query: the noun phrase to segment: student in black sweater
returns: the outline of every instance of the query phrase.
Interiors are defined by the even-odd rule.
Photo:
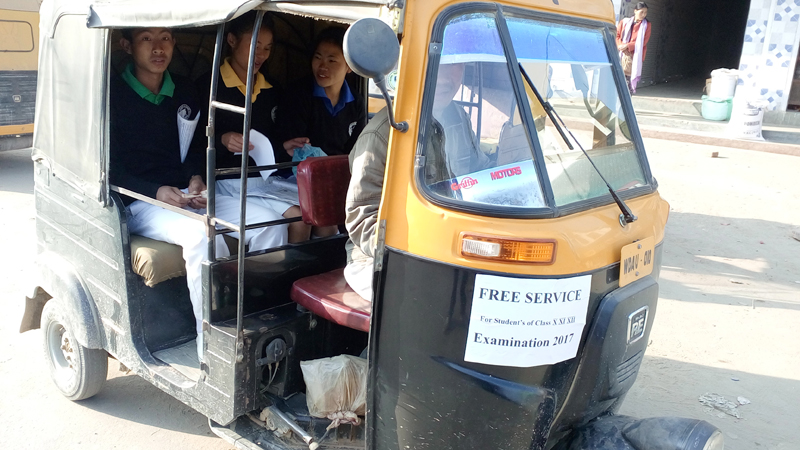
[[[220,81],[217,92],[216,101],[244,107],[248,62],[255,12],[249,12],[230,22],[226,35],[227,55],[220,67]],[[260,69],[267,61],[272,51],[274,31],[273,21],[269,15],[265,15],[258,35],[254,66],[254,86],[251,98],[252,108],[251,128],[263,134],[273,142],[277,142],[277,126],[275,121],[279,101],[281,97],[279,89],[267,81]],[[241,114],[218,109],[215,114],[215,127],[216,149],[227,150],[217,152],[216,163],[218,168],[240,167],[242,156],[234,154],[242,151],[242,141],[243,118]],[[211,73],[197,81],[198,91],[209,92]],[[240,178],[236,174],[220,176],[218,179]],[[258,165],[251,157],[250,165]]]
[[[359,95],[353,94],[344,77],[351,71],[344,58],[342,45],[345,29],[333,27],[324,30],[318,37],[311,62],[313,79],[301,84],[286,100],[280,109],[279,120],[280,128],[284,135],[283,149],[291,156],[295,148],[299,148],[308,143],[323,150],[327,155],[336,155],[349,154],[358,136],[368,122],[363,98]]]
[[[265,14],[257,39],[254,66],[254,83],[251,97],[252,109],[251,128],[266,136],[277,150],[275,156],[277,162],[292,160],[281,148],[275,120],[280,96],[278,88],[273,87],[259,70],[269,58],[273,43],[274,29],[271,17]],[[220,82],[217,89],[217,101],[244,107],[250,47],[255,16],[255,12],[249,12],[232,21],[228,27],[226,38],[229,55],[220,67]],[[235,154],[243,151],[243,115],[218,109],[215,114],[216,168],[241,168],[242,155]],[[258,196],[248,196],[248,203],[271,209],[286,218],[299,217],[301,212],[299,207],[282,201]],[[219,176],[216,185],[217,194],[238,199],[240,194],[240,175]],[[312,227],[300,221],[288,225],[288,238],[291,243],[308,240]],[[248,177],[248,193],[255,193],[267,183],[256,172]],[[211,74],[198,81],[198,89],[209,90]],[[258,166],[251,156],[249,166]]]
[[[118,78],[112,79],[110,97],[110,181],[117,186],[154,198],[173,206],[204,214],[207,201],[199,195],[206,188],[203,178],[205,170],[202,133],[195,133],[202,116],[197,98],[188,81],[172,76],[167,70],[175,44],[171,30],[166,28],[123,29],[122,48],[132,56],[133,61]],[[207,257],[207,239],[205,225],[201,222],[144,201],[123,196],[123,202],[127,207],[129,232],[181,246],[186,264],[187,282],[196,320],[198,358],[203,359],[202,331],[202,288],[201,265]],[[281,245],[286,242],[286,227],[269,227],[247,232],[245,237],[253,250]],[[239,204],[233,198],[225,197],[216,200],[217,216],[233,223],[239,223]],[[272,211],[247,208],[247,220],[260,222],[280,218]],[[220,235],[215,243],[218,256],[230,254]]]

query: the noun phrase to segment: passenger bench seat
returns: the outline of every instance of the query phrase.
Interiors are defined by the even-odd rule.
[[[132,270],[143,278],[145,285],[151,288],[164,281],[186,275],[185,264],[182,254],[182,248],[177,245],[148,238],[143,236],[131,234],[130,239]],[[236,254],[238,247],[238,240],[227,235],[223,235],[226,243],[232,255]]]
[[[300,206],[304,222],[313,226],[323,226],[342,225],[345,220],[345,201],[350,178],[348,155],[310,158],[299,164],[297,176]],[[292,300],[319,316],[337,324],[368,333],[372,304],[354,292],[347,284],[343,275],[343,268],[328,272],[300,279],[293,284],[290,295]]]

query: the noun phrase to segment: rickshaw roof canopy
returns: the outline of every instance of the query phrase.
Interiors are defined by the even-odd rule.
[[[41,1],[39,0],[2,0],[0,3],[0,9],[3,9],[15,11],[38,12]]]
[[[307,9],[313,15],[313,11],[320,8],[331,11],[335,8],[341,9],[344,15],[341,19],[357,20],[362,15],[348,10],[356,10],[363,9],[374,10],[376,6],[387,6],[389,0],[302,0],[297,2],[252,0],[103,0],[89,2],[89,12],[87,24],[90,28],[169,27],[192,27],[216,24],[228,21],[253,9],[285,10],[301,14]],[[375,16],[372,11],[365,16]]]
[[[128,27],[178,27],[199,26],[219,23],[236,17],[252,9],[263,2],[259,0],[190,0],[168,1],[160,0],[106,0],[90,2],[87,23],[90,28]]]

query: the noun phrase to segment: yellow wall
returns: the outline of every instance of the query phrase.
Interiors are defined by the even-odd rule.
[[[15,11],[0,9],[0,50],[25,50],[23,51],[0,51],[0,70],[37,70],[39,45],[39,16],[37,12]]]

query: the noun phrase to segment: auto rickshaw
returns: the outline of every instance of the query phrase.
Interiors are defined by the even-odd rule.
[[[670,417],[642,419],[615,415],[638,374],[656,311],[664,231],[669,208],[657,192],[614,45],[614,16],[611,2],[576,0],[513,0],[491,3],[448,0],[270,1],[44,1],[41,11],[41,46],[34,146],[39,276],[28,297],[20,332],[42,327],[45,353],[57,388],[67,397],[77,401],[97,394],[105,379],[108,357],[208,417],[213,432],[240,448],[495,449],[631,449],[722,450],[722,433],[705,421]],[[269,11],[279,25],[277,64],[267,69],[290,77],[302,68],[302,48],[330,22],[349,25],[343,52],[357,74],[355,91],[367,98],[369,77],[388,105],[392,124],[378,224],[372,303],[360,299],[343,281],[345,234],[254,252],[238,241],[236,256],[217,258],[212,244],[204,267],[203,363],[193,356],[194,322],[183,275],[153,277],[173,249],[130,234],[120,194],[157,204],[155,200],[109,184],[109,80],[120,64],[114,38],[121,27],[172,27],[180,43],[171,70],[192,76],[211,70],[208,134],[209,213],[192,217],[205,223],[209,237],[240,231],[214,217],[214,178],[232,169],[215,169],[214,114],[219,108],[243,113],[246,133],[252,111],[215,101],[225,23],[250,10],[258,11],[255,27]],[[300,362],[344,354],[357,355],[369,348],[365,420],[326,432],[331,420],[310,416]],[[349,172],[346,157],[322,157],[299,163],[298,189],[305,223],[341,226]],[[469,142],[455,140],[433,110],[453,71],[459,75],[445,99],[472,138],[482,164],[458,172],[449,161]],[[245,158],[239,175],[297,163],[249,167]],[[445,176],[429,177],[434,161],[449,163]],[[285,224],[286,219],[247,228]]]

